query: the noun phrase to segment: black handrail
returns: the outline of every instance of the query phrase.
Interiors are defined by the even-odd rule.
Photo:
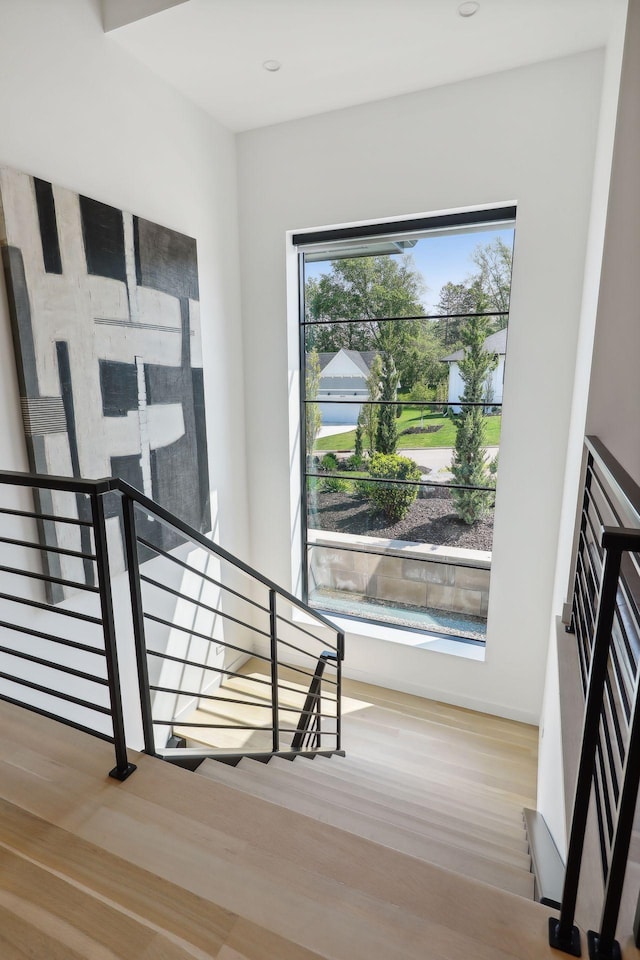
[[[580,932],[574,923],[592,783],[596,785],[596,807],[599,823],[605,881],[604,903],[598,931],[588,930],[588,946],[591,960],[615,960],[621,953],[615,936],[640,778],[640,703],[637,670],[630,718],[616,716],[611,692],[610,665],[615,673],[619,660],[615,630],[620,618],[620,597],[628,594],[622,559],[640,551],[640,489],[597,438],[589,437],[585,443],[587,460],[579,538],[571,630],[577,635],[586,700],[581,747],[560,916],[549,918],[549,941],[551,946],[575,956],[581,956]],[[628,741],[622,753],[624,760],[620,783],[614,775],[613,737],[620,751],[622,724],[628,724]],[[586,616],[584,570],[589,567],[597,593],[594,610]],[[600,571],[594,569],[592,547],[601,555]],[[616,525],[604,524],[602,510],[610,515]]]
[[[155,746],[154,723],[160,728],[190,722],[153,718],[152,693],[162,696],[171,692],[188,698],[202,696],[204,701],[226,699],[213,697],[205,689],[199,694],[182,690],[182,680],[175,684],[150,683],[148,656],[176,663],[177,670],[197,667],[211,677],[219,676],[218,685],[226,677],[247,680],[243,675],[224,666],[218,667],[209,664],[207,655],[202,662],[183,655],[176,657],[165,651],[146,649],[145,618],[183,631],[180,624],[157,616],[144,608],[143,581],[191,603],[199,609],[268,639],[270,647],[268,657],[191,628],[185,632],[207,643],[258,657],[270,670],[269,678],[252,677],[251,683],[268,692],[272,719],[271,727],[255,727],[273,733],[272,752],[283,755],[280,733],[296,733],[296,727],[280,721],[280,713],[299,715],[298,708],[281,704],[280,691],[298,694],[301,687],[281,682],[278,676],[279,663],[307,679],[314,674],[278,660],[278,647],[289,648],[312,659],[311,670],[316,666],[316,654],[283,638],[278,632],[284,625],[309,637],[314,643],[332,646],[309,629],[284,616],[284,611],[276,609],[279,601],[302,612],[309,620],[309,626],[329,629],[336,638],[337,662],[337,682],[330,681],[335,688],[335,731],[326,731],[332,741],[329,752],[340,750],[340,662],[344,654],[344,637],[331,621],[119,478],[91,480],[43,475],[24,472],[0,471],[0,484],[35,490],[56,491],[85,495],[91,504],[90,520],[82,520],[48,511],[30,510],[3,508],[1,514],[48,522],[81,525],[93,532],[94,553],[74,551],[43,542],[38,544],[22,539],[20,545],[63,556],[79,556],[95,563],[91,586],[60,577],[3,565],[0,571],[72,589],[76,586],[95,596],[100,608],[99,616],[57,605],[9,593],[1,593],[0,598],[85,622],[102,631],[103,644],[82,643],[6,620],[0,622],[4,628],[102,656],[106,665],[106,678],[97,681],[109,690],[109,706],[105,707],[31,681],[23,683],[21,677],[2,671],[2,677],[88,709],[110,717],[113,736],[50,710],[46,710],[2,693],[0,698],[55,719],[113,743],[116,755],[116,766],[110,775],[124,780],[136,767],[128,762],[111,590],[104,495],[118,493],[121,499],[123,536],[129,584],[145,751],[152,755],[165,755]],[[136,514],[139,509],[164,524],[185,542],[205,549],[207,553],[229,564],[252,581],[267,589],[269,597],[268,607],[172,556],[169,552],[148,544],[159,556],[180,562],[183,567],[239,600],[249,602],[254,617],[264,612],[269,615],[269,630],[265,631],[220,609],[140,574],[139,544],[145,550],[147,541],[136,530]],[[91,674],[62,667],[53,660],[31,656],[32,662],[91,681]],[[193,722],[192,726],[241,730],[240,724],[208,724]],[[251,706],[255,696],[250,694],[236,702]],[[167,757],[176,751],[166,750]],[[320,746],[320,732],[316,744]]]
[[[320,724],[322,678],[328,661],[334,661],[338,666],[339,660],[338,655],[332,651],[325,650],[319,656],[313,677],[310,683],[296,732],[292,742],[292,750],[301,750],[314,717],[317,725],[314,731],[316,735],[314,746],[319,746],[321,729]]]

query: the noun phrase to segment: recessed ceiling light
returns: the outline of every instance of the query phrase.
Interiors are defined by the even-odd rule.
[[[457,11],[459,15],[464,18],[468,18],[476,14],[480,6],[479,2],[476,0],[466,0],[460,4]]]
[[[262,66],[266,70],[270,72],[276,72],[280,70],[282,65],[279,61],[272,59],[263,62]]]

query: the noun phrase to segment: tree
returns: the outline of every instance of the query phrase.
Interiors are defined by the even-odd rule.
[[[375,451],[375,442],[378,419],[378,409],[374,402],[370,402],[362,405],[358,420],[367,441],[369,454],[373,455]],[[379,399],[382,370],[382,361],[380,355],[376,355],[372,362],[366,382],[370,401],[375,401]]]
[[[482,405],[467,407],[463,406],[456,418],[456,438],[451,470],[455,483],[469,487],[491,487],[492,479],[485,457],[485,418]],[[459,362],[460,374],[464,384],[464,390],[461,399],[463,403],[482,403],[488,378],[497,365],[497,356],[484,350],[484,343],[489,331],[489,317],[469,317],[461,331],[461,337],[464,349],[464,357]],[[492,491],[466,489],[452,489],[455,510],[461,520],[470,525],[485,516],[493,501]]]
[[[312,455],[314,445],[322,424],[320,408],[316,400],[319,390],[321,370],[318,351],[314,349],[308,354],[306,366],[306,399],[314,401],[305,403],[306,421],[306,446],[307,456]]]
[[[388,402],[379,405],[375,442],[376,452],[384,454],[395,454],[397,446],[398,436],[396,417],[396,405],[392,401],[397,400],[398,375],[392,354],[388,351],[383,354],[382,361],[382,368],[380,384],[380,400]]]
[[[406,378],[408,387],[412,381],[409,369],[410,349],[418,339],[423,325],[420,321],[408,323],[402,317],[423,315],[425,309],[421,299],[425,288],[421,275],[415,269],[409,254],[398,258],[383,256],[348,258],[332,261],[330,273],[307,280],[305,287],[305,319],[327,325],[309,327],[308,343],[320,351],[336,352],[342,348],[364,351],[373,350],[392,352],[403,384]]]

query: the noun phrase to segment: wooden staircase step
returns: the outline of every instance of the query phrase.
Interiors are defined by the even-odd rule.
[[[421,806],[426,806],[431,812],[468,823],[472,822],[480,828],[493,832],[511,841],[517,841],[522,836],[523,822],[519,809],[512,810],[508,816],[487,811],[484,805],[474,804],[471,798],[456,796],[452,799],[450,790],[435,787],[426,780],[417,780],[404,784],[384,767],[363,759],[358,763],[350,756],[327,758],[319,756],[312,759],[296,758],[295,765],[305,769],[314,763],[325,777],[359,783],[364,787],[383,794],[399,804],[419,802]]]
[[[412,726],[419,729],[408,729],[396,722],[394,714],[374,708],[351,715],[347,715],[344,722],[345,742],[352,736],[369,737],[376,740],[382,750],[389,749],[395,752],[398,747],[410,753],[452,768],[460,766],[464,768],[466,775],[484,783],[490,783],[501,787],[505,783],[511,786],[516,785],[525,792],[535,788],[535,780],[532,774],[532,766],[529,757],[506,755],[506,750],[498,751],[473,744],[457,742],[454,748],[450,739],[434,736],[430,726],[421,721],[413,721]]]
[[[511,794],[507,800],[503,793],[491,788],[483,788],[478,785],[471,786],[458,778],[447,778],[438,768],[430,767],[424,770],[418,766],[412,766],[413,773],[409,773],[405,764],[396,758],[382,759],[375,754],[376,760],[371,760],[371,753],[364,757],[348,751],[347,758],[350,764],[364,772],[374,767],[384,783],[397,783],[400,787],[414,793],[420,789],[443,798],[460,797],[463,804],[468,803],[499,823],[503,822],[514,824],[520,829],[522,822],[522,803],[520,798]]]
[[[326,782],[322,776],[307,778],[294,775],[292,769],[295,764],[275,757],[261,774],[280,786],[280,789],[286,792],[293,789],[318,801],[332,804],[340,809],[368,815],[392,827],[397,827],[421,836],[434,838],[494,859],[530,871],[530,861],[524,831],[520,848],[481,834],[467,831],[464,827],[451,822],[441,821],[435,824],[428,819],[427,811],[421,810],[421,816],[399,811],[387,802],[377,800],[367,791],[355,791],[349,787]],[[243,761],[240,766],[247,767],[256,761]]]
[[[290,775],[308,780],[313,783],[319,781],[338,791],[344,790],[353,798],[367,798],[380,804],[382,808],[406,817],[408,821],[423,821],[434,826],[456,830],[464,834],[491,841],[498,845],[524,854],[528,854],[528,844],[521,829],[508,833],[494,824],[477,823],[472,818],[475,813],[472,808],[463,810],[445,802],[438,809],[421,795],[415,793],[412,800],[402,799],[384,789],[383,785],[362,778],[353,772],[345,758],[335,757],[322,764],[315,759],[298,758],[293,762],[274,757],[268,765],[285,765],[291,768]],[[339,775],[335,774],[335,767],[345,767]]]
[[[487,858],[436,839],[419,836],[407,829],[392,827],[373,817],[334,807],[293,790],[285,792],[264,779],[261,771],[255,772],[243,759],[236,769],[212,760],[206,760],[199,769],[199,773],[257,797],[288,808],[330,825],[415,857],[455,870],[459,870],[466,875],[527,897],[533,897],[533,876],[526,870],[506,864],[497,863]]]
[[[503,806],[505,797],[521,806],[532,805],[534,798],[535,784],[510,783],[501,773],[492,772],[489,766],[485,771],[467,769],[463,763],[454,758],[448,760],[428,758],[415,744],[411,746],[399,737],[392,743],[380,739],[375,731],[371,731],[362,725],[350,725],[345,721],[343,725],[343,746],[348,754],[369,756],[373,754],[392,769],[403,769],[411,775],[423,776],[428,764],[428,776],[435,782],[457,783],[468,791],[475,790],[490,797],[492,793]]]

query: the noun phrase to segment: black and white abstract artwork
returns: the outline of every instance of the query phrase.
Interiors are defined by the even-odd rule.
[[[24,427],[31,470],[36,473],[92,478],[119,476],[200,531],[207,532],[211,527],[196,245],[196,240],[121,210],[9,168],[0,168],[0,237],[15,348]],[[41,493],[38,506],[42,513],[55,513],[56,496],[80,519],[87,519],[87,497]],[[40,534],[48,545],[63,545],[79,536],[77,527],[58,523],[41,525]],[[169,549],[174,544],[169,529],[153,523],[152,542]],[[49,573],[67,575],[64,556],[48,553]],[[120,534],[115,501],[109,526],[110,540]],[[91,579],[90,565],[75,564],[75,578]],[[64,596],[54,591],[54,601]]]

